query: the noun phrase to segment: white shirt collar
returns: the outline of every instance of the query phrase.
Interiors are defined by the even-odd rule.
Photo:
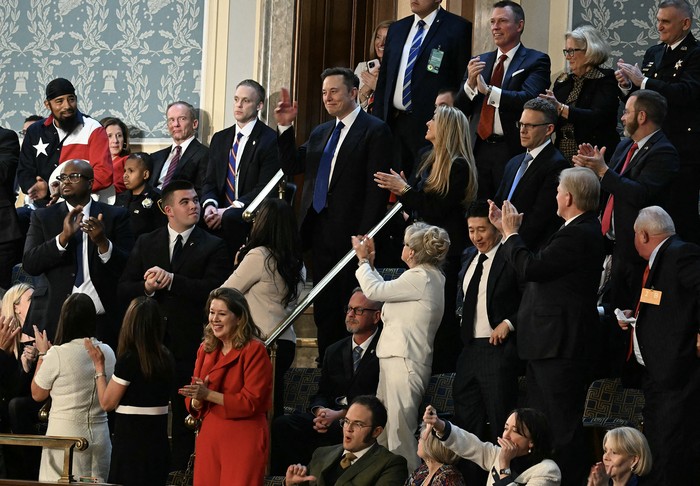
[[[182,241],[183,245],[186,243],[190,236],[196,225],[194,225],[181,233],[176,232],[168,223],[167,227],[169,235],[169,241],[174,242],[178,235],[182,235]]]
[[[429,30],[435,19],[441,7],[439,7],[422,19],[425,23],[424,30]],[[412,30],[416,28],[417,24],[421,19],[417,14],[414,14],[414,20]]]

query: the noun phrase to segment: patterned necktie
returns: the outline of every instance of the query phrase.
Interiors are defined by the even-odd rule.
[[[515,190],[519,182],[523,176],[527,169],[529,162],[534,159],[528,151],[525,155],[514,178],[510,191],[507,198],[510,201]]]
[[[362,354],[362,347],[358,344],[353,350],[353,372],[356,373],[358,367],[361,360]]]
[[[180,145],[176,145],[174,149],[174,154],[172,158],[165,177],[163,181],[162,188],[164,189],[169,183],[173,176],[181,157],[181,151],[182,149]]]
[[[604,210],[601,223],[601,227],[603,235],[607,235],[611,228],[612,224],[612,217],[614,205],[614,196],[611,194],[608,199],[606,206]],[[623,174],[627,168],[634,154],[638,148],[637,142],[633,143],[628,152],[624,163],[622,168],[618,174]]]
[[[346,469],[351,466],[352,461],[356,459],[356,457],[352,452],[348,452],[343,455],[343,456],[340,462],[340,465],[342,469]]]
[[[425,32],[423,27],[427,24],[422,19],[417,22],[417,31],[414,36],[409,52],[408,58],[405,71],[402,92],[402,102],[407,111],[411,110],[412,103],[411,92],[411,81],[412,73]]]
[[[338,122],[328,142],[325,147],[320,161],[316,178],[313,199],[313,208],[319,214],[325,207],[329,184],[331,165],[339,140],[341,131],[344,127],[343,122]]]
[[[239,132],[230,151],[229,156],[225,191],[225,195],[229,206],[236,200],[236,195],[235,185],[237,165],[237,154],[240,140],[243,136],[243,132]]]
[[[486,254],[480,253],[474,272],[470,280],[464,297],[462,319],[462,331],[463,340],[466,341],[472,338],[474,334],[474,322],[478,293],[482,275],[484,261],[488,258]]]
[[[174,265],[178,260],[181,255],[183,247],[182,243],[183,239],[181,234],[178,234],[176,240],[173,250],[171,262],[171,265]]]
[[[482,140],[488,139],[493,133],[493,128],[495,117],[495,107],[489,105],[487,96],[485,96],[482,104],[482,108],[477,129],[477,133]],[[504,62],[508,57],[504,54],[500,56],[492,75],[491,80],[491,86],[500,88],[501,86],[504,74]]]

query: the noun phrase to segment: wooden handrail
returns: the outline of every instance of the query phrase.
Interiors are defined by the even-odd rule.
[[[66,437],[35,435],[7,434],[0,434],[0,445],[30,446],[41,447],[45,447],[53,449],[64,449],[64,463],[61,477],[57,483],[75,483],[72,473],[72,462],[74,449],[81,451],[87,450],[89,444],[87,439],[82,437]]]

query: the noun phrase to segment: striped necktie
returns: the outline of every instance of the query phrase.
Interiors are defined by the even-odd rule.
[[[422,19],[417,22],[417,31],[415,34],[410,48],[404,76],[402,95],[402,102],[408,112],[410,111],[412,106],[411,91],[411,81],[412,73],[420,48],[425,32],[423,27],[427,24]]]
[[[244,134],[240,131],[237,135],[229,154],[229,160],[228,165],[225,191],[225,195],[229,206],[236,200],[236,191],[235,187],[237,164],[237,154],[240,140]]]

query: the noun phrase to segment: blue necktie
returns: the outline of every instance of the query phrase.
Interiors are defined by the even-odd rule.
[[[507,199],[510,200],[519,182],[523,176],[527,169],[529,163],[533,158],[530,153],[527,153],[523,159],[513,181],[510,191],[508,195]]]
[[[353,370],[354,374],[356,372],[362,357],[362,347],[358,344],[353,350]]]
[[[325,208],[330,176],[331,165],[338,143],[341,131],[344,127],[343,122],[338,122],[329,140],[324,149],[320,162],[316,178],[313,199],[313,208],[318,214]]]
[[[225,191],[225,195],[229,206],[236,200],[235,192],[235,184],[237,165],[237,155],[239,143],[243,135],[241,131],[237,135],[229,154],[229,158]]]
[[[406,110],[410,110],[412,105],[411,96],[411,81],[412,73],[425,32],[423,28],[426,24],[423,20],[419,20],[417,24],[417,31],[414,36],[409,52],[408,58],[404,75],[402,98],[403,105],[405,106]]]
[[[83,250],[83,238],[84,234],[82,230],[78,230],[75,235],[76,245],[76,264],[75,287],[78,288],[84,283],[84,273]]]

